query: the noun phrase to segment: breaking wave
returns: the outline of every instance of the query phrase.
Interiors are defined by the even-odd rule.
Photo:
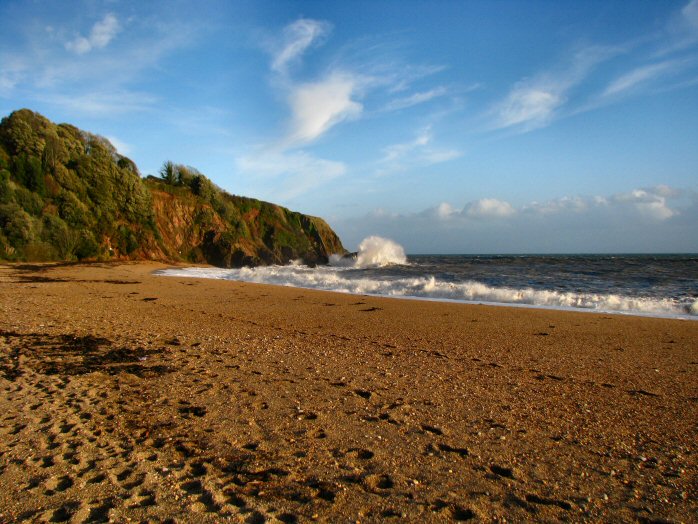
[[[696,318],[698,314],[698,299],[685,302],[668,298],[634,297],[615,294],[572,292],[527,288],[495,287],[475,281],[449,282],[430,276],[406,278],[358,274],[356,269],[349,267],[326,266],[313,268],[301,265],[289,265],[234,269],[200,268],[171,269],[160,271],[160,275],[222,279],[298,287],[348,293],[400,297],[511,305],[521,305],[560,309],[574,309],[683,318]]]
[[[407,259],[403,247],[392,240],[376,236],[371,236],[366,238],[359,244],[359,248],[357,253],[347,256],[333,255],[330,259],[330,265],[342,267],[367,268],[385,267],[392,265],[406,265]]]

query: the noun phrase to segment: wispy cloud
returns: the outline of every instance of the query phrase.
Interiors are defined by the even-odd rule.
[[[330,32],[332,28],[331,24],[325,21],[308,19],[302,18],[290,24],[284,28],[282,41],[280,46],[275,50],[271,66],[272,70],[282,74],[286,74],[288,66],[294,62],[299,60],[303,53],[312,45],[321,42]]]
[[[65,48],[79,55],[87,53],[96,48],[99,49],[106,47],[121,29],[120,23],[114,14],[108,12],[102,20],[95,23],[87,37],[80,35],[65,43]]]
[[[298,70],[291,71],[291,66],[299,63],[305,52],[313,46],[320,45],[331,31],[332,27],[328,21],[301,18],[285,26],[282,38],[265,47],[271,52],[270,70],[274,75],[272,83],[275,87],[284,91],[290,114],[288,129],[284,136],[236,158],[236,165],[242,176],[248,178],[252,192],[285,202],[309,191],[345,174],[347,169],[345,164],[338,161],[320,158],[301,149],[315,142],[331,129],[342,122],[360,117],[364,107],[357,99],[364,84],[361,76],[334,67],[314,80],[298,81]]]
[[[447,66],[441,65],[405,64],[399,62],[391,63],[386,71],[383,64],[376,67],[377,74],[388,87],[388,92],[392,94],[402,93],[410,89],[413,84],[418,81],[437,74],[446,70]]]
[[[292,65],[300,63],[303,56],[312,48],[324,44],[333,27],[325,20],[302,18],[287,25],[282,32],[282,37],[264,46],[271,55],[270,69],[275,75],[272,82],[274,86],[287,92],[287,99],[291,115],[288,134],[281,141],[281,148],[300,147],[314,142],[340,123],[358,119],[364,115],[364,96],[380,94],[389,99],[378,112],[405,109],[448,94],[447,89],[441,86],[404,95],[415,81],[443,70],[443,66],[420,65],[399,63],[392,55],[383,56],[384,48],[379,42],[354,42],[341,47],[329,60],[325,69],[313,78],[300,80],[304,77],[302,68],[291,69]],[[395,93],[404,93],[396,98]]]
[[[9,54],[2,54],[0,57],[0,81],[0,95],[8,93],[19,83],[26,74],[29,68],[28,65],[22,58]]]
[[[284,202],[294,198],[345,174],[346,166],[340,162],[318,158],[304,151],[282,152],[275,152],[265,151],[239,157],[236,162],[238,169],[255,180],[252,185],[258,185],[255,194],[265,193],[271,198]]]
[[[384,156],[382,160],[384,162],[394,162],[401,159],[414,150],[422,148],[428,145],[432,140],[433,136],[430,125],[420,131],[414,139],[408,142],[390,145],[384,149]]]
[[[646,84],[660,77],[666,78],[666,76],[679,70],[690,62],[686,60],[666,60],[666,61],[645,65],[637,68],[624,74],[610,83],[601,96],[609,96],[621,94],[643,84]]]
[[[551,120],[555,110],[565,101],[564,93],[565,87],[560,84],[549,84],[538,82],[522,82],[515,86],[504,101],[499,106],[497,110],[498,119],[496,126],[502,128],[525,124],[530,127],[536,127],[546,124]]]
[[[557,71],[548,71],[531,78],[518,81],[503,100],[495,104],[491,112],[494,118],[490,128],[500,129],[518,126],[527,131],[547,125],[557,117],[559,112],[567,102],[571,91],[586,79],[591,72],[600,64],[621,52],[623,48],[615,47],[591,46],[574,52],[567,66]]]
[[[457,150],[433,146],[434,136],[431,126],[427,126],[419,131],[414,139],[406,142],[389,145],[383,149],[383,156],[378,162],[378,175],[383,176],[414,168],[423,167],[448,161],[459,157],[463,154]]]
[[[335,72],[316,82],[302,84],[294,86],[289,97],[289,101],[293,116],[292,123],[292,128],[286,143],[290,145],[308,143],[317,139],[338,123],[357,117],[362,113],[363,106],[353,98],[360,86],[360,79],[350,74]]]
[[[69,110],[72,114],[85,115],[110,116],[128,113],[149,111],[153,108],[158,99],[151,94],[129,91],[116,91],[112,90],[102,91],[93,91],[79,95],[71,94],[37,94],[35,99]]]
[[[681,12],[683,17],[689,26],[698,32],[698,0],[692,0],[684,6]]]
[[[108,135],[104,137],[116,148],[118,153],[125,156],[131,154],[133,150],[132,146],[112,135]]]
[[[79,36],[66,43],[65,36],[71,29],[65,25],[53,25],[49,27],[39,22],[27,24],[24,40],[18,39],[13,49],[0,53],[0,95],[7,96],[19,94],[26,103],[38,102],[54,105],[80,115],[90,114],[103,117],[152,109],[157,97],[133,87],[149,71],[158,66],[164,56],[191,43],[200,28],[195,20],[188,20],[187,24],[161,17],[156,21],[146,16],[130,19],[128,24],[132,33],[117,46],[111,45],[122,27],[116,15],[106,13],[91,29],[87,37]]]
[[[345,53],[351,45],[343,48],[330,59],[325,69],[310,79],[299,66],[308,50],[323,44],[333,29],[328,21],[301,18],[283,28],[282,37],[265,46],[270,55],[269,69],[273,73],[271,85],[284,93],[289,112],[287,132],[257,151],[237,159],[237,167],[245,176],[275,178],[282,198],[292,198],[346,173],[347,167],[344,163],[319,157],[304,151],[341,124],[361,119],[365,115],[364,97],[378,93],[392,100],[387,103],[388,110],[406,109],[446,94],[446,87],[437,87],[405,95],[404,91],[408,89],[415,80],[434,73],[442,68],[412,66],[396,67],[393,62],[377,59],[379,45],[367,56],[364,48],[354,49],[355,53]],[[404,156],[414,156],[421,166],[445,161],[458,156],[459,152],[431,147],[427,145],[431,140],[430,132],[417,138],[414,143],[392,146],[385,149],[386,159],[380,163],[383,170],[394,169]],[[404,95],[395,98],[397,91]]]
[[[436,98],[443,96],[449,92],[443,85],[426,91],[418,92],[408,96],[395,99],[388,103],[385,108],[386,111],[392,111],[405,109],[420,104],[424,103]]]
[[[698,43],[698,0],[691,0],[678,14],[680,23],[668,24],[662,32],[612,46],[594,45],[578,50],[567,59],[567,65],[539,73],[516,82],[505,97],[490,108],[488,130],[511,129],[524,132],[547,126],[558,119],[600,108],[628,95],[646,93],[649,87],[655,92],[670,91],[694,84],[695,75],[687,80],[685,75],[695,70],[698,59],[695,54],[686,56],[687,47]],[[610,69],[616,71],[615,78],[605,80],[606,87],[599,91],[590,85],[604,84],[603,74],[609,74],[598,67],[611,61]],[[621,55],[631,56],[637,65],[633,69],[621,68],[612,60]]]

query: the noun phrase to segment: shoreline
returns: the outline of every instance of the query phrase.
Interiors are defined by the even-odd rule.
[[[665,313],[636,310],[602,309],[568,306],[510,302],[502,302],[482,300],[469,300],[465,299],[432,297],[409,295],[389,295],[312,287],[299,286],[289,283],[285,284],[279,283],[258,282],[251,280],[208,277],[194,275],[170,275],[165,272],[169,270],[186,270],[191,268],[198,269],[207,269],[224,271],[227,269],[208,265],[183,264],[182,266],[175,266],[154,271],[153,275],[176,278],[202,278],[208,280],[217,280],[276,286],[307,290],[381,298],[460,304],[477,306],[481,305],[493,307],[504,307],[547,310],[577,313],[590,313],[640,317],[645,318],[657,318],[688,321],[698,321],[698,314],[692,314],[688,311],[681,313]],[[691,308],[697,308],[698,300]]]
[[[692,521],[698,510],[697,410],[698,324],[673,319],[386,298],[232,281],[157,276],[152,272],[172,265],[147,262],[59,266],[32,264],[0,266],[0,503],[0,521],[28,520],[221,522],[381,521],[393,518],[408,522],[557,520]]]

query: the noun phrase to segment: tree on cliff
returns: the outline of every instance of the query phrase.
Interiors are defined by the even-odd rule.
[[[170,185],[174,185],[178,183],[178,171],[177,167],[173,162],[168,160],[163,165],[160,170],[160,175],[162,179]]]

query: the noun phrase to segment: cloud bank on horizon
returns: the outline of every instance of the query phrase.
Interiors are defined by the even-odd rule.
[[[689,245],[698,219],[698,192],[677,190],[666,185],[605,196],[581,197],[564,197],[542,202],[529,202],[517,208],[507,201],[489,198],[471,201],[459,208],[445,202],[419,212],[402,214],[378,209],[363,217],[349,221],[340,221],[347,243],[357,246],[365,228],[372,227],[376,234],[394,239],[411,254],[450,253],[476,254],[515,253],[618,253],[647,252],[648,241],[660,252],[676,252],[675,245]]]
[[[27,107],[109,137],[120,151],[132,157],[144,173],[155,173],[166,158],[195,166],[228,191],[262,198],[327,218],[350,248],[372,233],[395,237],[411,252],[698,251],[698,118],[698,0],[604,4],[444,3],[437,9],[427,2],[322,5],[290,1],[173,3],[104,1],[57,5],[7,1],[0,6],[0,19],[11,21],[0,36],[0,114]]]

